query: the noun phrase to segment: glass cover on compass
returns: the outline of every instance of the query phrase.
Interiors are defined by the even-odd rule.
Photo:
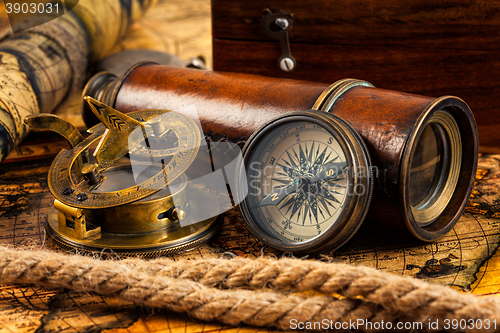
[[[338,247],[348,240],[359,226],[364,216],[364,211],[355,208],[360,206],[367,207],[371,193],[371,172],[368,155],[362,141],[349,125],[333,115],[320,112],[303,112],[289,114],[274,121],[260,129],[250,139],[244,149],[245,156],[246,180],[248,194],[240,207],[248,225],[263,242],[278,249],[295,252],[315,252]]]

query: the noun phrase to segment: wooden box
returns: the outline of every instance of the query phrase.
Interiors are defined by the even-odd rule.
[[[415,93],[428,96],[456,95],[462,98],[469,104],[476,118],[482,151],[500,151],[500,112],[497,100],[500,95],[500,2],[481,0],[406,0],[370,0],[298,1],[270,0],[238,1],[212,0],[213,48],[214,69],[219,70],[331,83],[339,79],[350,77],[366,80],[378,87]],[[261,25],[265,8],[274,13],[292,14],[287,29],[291,54],[297,63],[295,69],[289,73],[280,69],[279,62],[282,53],[279,42],[268,37],[263,31]]]

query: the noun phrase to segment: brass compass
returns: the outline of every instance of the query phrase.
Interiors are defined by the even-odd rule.
[[[206,242],[217,230],[220,208],[216,199],[202,189],[190,185],[185,172],[194,161],[199,150],[201,138],[200,130],[194,121],[180,113],[164,110],[147,110],[132,112],[125,115],[87,96],[83,98],[101,122],[87,131],[91,134],[85,139],[72,125],[57,116],[44,114],[26,117],[24,121],[34,129],[55,131],[67,139],[71,146],[72,150],[62,150],[53,161],[48,174],[48,186],[55,198],[54,207],[49,214],[46,229],[56,244],[66,249],[102,253],[105,249],[121,255],[132,256],[138,255],[149,257],[186,250]],[[191,207],[189,201],[196,202],[196,207]]]
[[[244,157],[244,166],[240,170],[241,183],[237,193],[240,203],[239,207],[247,226],[257,238],[267,245],[280,250],[295,253],[326,253],[336,249],[349,240],[361,225],[371,200],[373,185],[371,161],[364,143],[357,133],[343,120],[327,112],[305,111],[303,112],[292,112],[275,119],[258,130],[251,136],[243,149]]]

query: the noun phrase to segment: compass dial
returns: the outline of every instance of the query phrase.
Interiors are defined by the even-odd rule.
[[[337,140],[329,133],[318,125],[310,123],[296,122],[291,122],[279,129],[278,136],[273,136],[267,145],[263,145],[252,156],[247,174],[250,182],[248,203],[252,210],[252,214],[259,214],[264,218],[269,218],[269,230],[279,238],[284,240],[300,242],[314,237],[320,234],[334,223],[345,201],[348,191],[348,184],[344,171],[347,167],[344,153]],[[332,176],[327,177],[327,173]]]
[[[371,195],[371,172],[368,155],[360,138],[347,124],[335,116],[320,112],[306,112],[289,114],[260,129],[249,141],[244,149],[245,157],[245,174],[247,195],[240,207],[250,227],[262,241],[280,249],[295,252],[309,252],[327,247],[338,247],[350,237],[361,223],[364,215],[360,210],[352,211],[357,206],[367,206]]]

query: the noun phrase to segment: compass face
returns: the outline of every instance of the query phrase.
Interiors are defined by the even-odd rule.
[[[373,182],[370,159],[366,148],[361,138],[349,124],[334,115],[320,111],[289,112],[259,129],[251,136],[243,149],[244,159],[244,167],[239,170],[240,186],[236,192],[240,210],[247,226],[254,235],[265,244],[279,250],[295,253],[323,253],[336,249],[349,240],[362,223],[369,206],[373,189]]]
[[[349,184],[347,178],[348,165],[345,154],[337,139],[320,125],[303,121],[292,121],[277,127],[262,138],[251,154],[247,164],[248,195],[246,201],[251,214],[260,227],[278,239],[287,242],[300,243],[316,237],[334,225],[338,218],[347,197]]]

